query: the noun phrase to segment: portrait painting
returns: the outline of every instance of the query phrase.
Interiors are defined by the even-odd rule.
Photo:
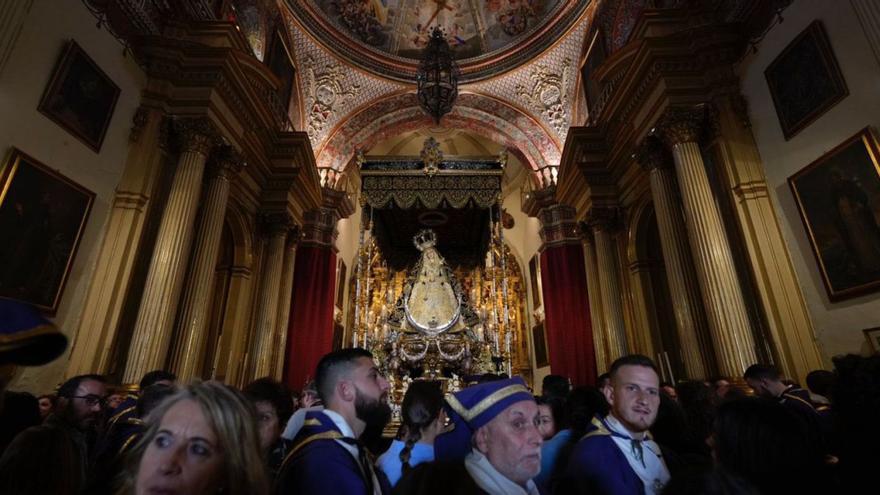
[[[848,89],[839,67],[821,21],[814,21],[789,44],[765,70],[765,75],[784,136],[787,141],[848,95]]]
[[[877,290],[880,286],[880,168],[877,135],[869,128],[865,128],[788,179],[830,300],[836,301]]]
[[[864,329],[863,332],[870,346],[871,351],[874,353],[880,352],[880,327],[873,327],[875,328]]]
[[[547,347],[546,334],[544,324],[543,322],[534,326],[532,330],[533,343],[535,354],[535,363],[536,369],[550,365]]]
[[[532,309],[536,310],[542,306],[542,301],[540,271],[540,253],[536,253],[529,261],[530,284],[532,295],[532,303],[533,301]]]
[[[121,90],[72,39],[64,49],[38,107],[39,111],[72,134],[94,151],[99,152]]]
[[[0,172],[0,236],[4,240],[0,245],[0,296],[21,300],[35,305],[49,314],[55,313],[91,208],[95,194],[70,180],[17,149],[13,149]]]

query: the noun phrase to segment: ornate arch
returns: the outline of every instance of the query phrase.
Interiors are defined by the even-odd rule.
[[[558,164],[561,157],[560,146],[547,130],[526,113],[502,101],[481,94],[468,93],[460,95],[453,112],[444,117],[444,124],[448,127],[462,128],[502,144],[508,148],[525,164],[534,170],[549,164]],[[358,150],[368,149],[377,143],[398,134],[434,125],[432,120],[419,108],[415,93],[408,92],[395,94],[364,108],[337,127],[318,153],[317,159],[319,167],[330,167],[342,171]]]

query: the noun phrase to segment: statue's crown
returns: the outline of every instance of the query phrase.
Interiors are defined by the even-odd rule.
[[[423,251],[428,248],[436,245],[436,234],[433,230],[429,229],[425,229],[420,231],[414,236],[413,241],[414,244],[419,251]]]

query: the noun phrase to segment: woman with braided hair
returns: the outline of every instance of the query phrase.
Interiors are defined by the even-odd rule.
[[[389,448],[378,460],[378,466],[387,476],[393,487],[407,470],[423,462],[430,462],[434,460],[434,439],[443,432],[446,416],[443,406],[444,400],[442,391],[438,382],[424,381],[414,381],[410,385],[404,397],[401,408],[402,423],[398,436]]]

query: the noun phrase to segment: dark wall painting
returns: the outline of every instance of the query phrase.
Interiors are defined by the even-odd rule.
[[[789,184],[793,192],[823,279],[830,301],[837,301],[880,289],[880,169],[878,141],[874,133],[867,127],[789,178]]]
[[[765,70],[765,75],[785,139],[790,139],[848,95],[848,89],[839,67],[824,29],[820,21],[814,21],[787,46],[783,51]]]
[[[534,326],[532,330],[533,343],[535,354],[535,361],[536,369],[550,365],[547,347],[546,334],[544,324],[543,322]]]
[[[71,40],[64,49],[55,70],[38,107],[39,111],[64,128],[96,152],[99,152],[114,109],[120,93],[119,88],[75,42]]]
[[[4,242],[0,243],[0,297],[10,297],[31,303],[52,314],[56,311],[95,196],[92,192],[73,182],[20,151],[14,148],[0,172],[0,235]]]

